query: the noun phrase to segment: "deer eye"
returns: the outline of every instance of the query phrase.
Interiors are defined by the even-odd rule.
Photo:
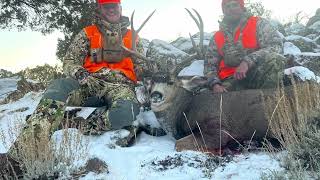
[[[151,93],[151,102],[154,103],[158,103],[164,101],[164,99],[163,94],[157,91],[155,91]]]

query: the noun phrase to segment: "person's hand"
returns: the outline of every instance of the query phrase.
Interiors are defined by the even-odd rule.
[[[213,87],[213,92],[215,93],[219,93],[228,92],[226,88],[222,85],[218,84],[215,84]]]
[[[79,83],[80,85],[84,85],[87,84],[88,80],[89,76],[90,78],[90,73],[85,69],[81,69],[77,71],[75,75],[76,79]]]
[[[247,77],[246,76],[246,75],[249,69],[249,65],[248,62],[244,61],[243,60],[237,68],[236,67],[236,72],[234,74],[234,78],[237,80],[241,80]]]

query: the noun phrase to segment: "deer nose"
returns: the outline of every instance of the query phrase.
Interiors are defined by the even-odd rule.
[[[163,94],[158,91],[155,91],[151,93],[151,102],[154,103],[159,103],[163,101],[164,101],[164,97]]]

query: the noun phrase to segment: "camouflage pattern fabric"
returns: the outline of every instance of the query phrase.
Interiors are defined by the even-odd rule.
[[[85,124],[82,128],[82,131],[86,134],[101,134],[102,132],[114,129],[111,122],[109,118],[109,113],[114,109],[118,109],[118,102],[126,100],[132,102],[132,104],[138,104],[138,103],[134,89],[134,84],[123,75],[119,72],[113,71],[105,68],[95,73],[93,73],[88,83],[79,89],[75,90],[70,93],[66,103],[70,106],[83,106],[86,101],[89,97],[95,96],[102,99],[110,104],[105,110],[100,112],[97,118],[90,118],[85,120]],[[123,123],[127,125],[135,120],[130,118]],[[131,114],[131,111],[120,112],[126,114]]]
[[[208,86],[211,87],[215,84],[221,82],[217,75],[218,71],[218,67],[221,59],[225,58],[226,63],[230,65],[237,66],[242,61],[247,61],[250,65],[259,66],[262,64],[258,61],[265,61],[266,56],[271,53],[278,53],[277,57],[279,57],[283,50],[283,43],[281,38],[276,29],[265,19],[259,18],[257,25],[257,38],[260,49],[254,51],[252,50],[248,50],[243,48],[241,43],[235,43],[237,44],[230,43],[226,43],[223,49],[227,57],[221,57],[218,52],[218,49],[212,36],[206,55],[205,62],[205,67],[204,72],[206,77],[208,81]],[[227,20],[223,19],[220,23],[220,28],[229,38],[233,39],[237,26],[233,24],[228,24]],[[241,19],[239,23],[244,26],[251,15],[246,13],[245,13]],[[282,57],[278,59],[284,60]],[[281,62],[277,64],[282,64]],[[244,27],[240,27],[241,29]]]
[[[236,91],[248,89],[261,89],[276,88],[279,84],[283,78],[284,73],[283,75],[284,64],[285,58],[282,56],[276,53],[270,53],[263,57],[258,61],[256,65],[249,70],[247,74],[247,78],[246,78],[242,80],[236,80],[232,77],[226,79],[221,82],[224,87],[229,91]]]
[[[82,30],[76,36],[69,48],[63,60],[63,66],[64,74],[68,76],[76,79],[76,78],[75,74],[81,69],[83,69],[83,65],[86,57],[90,51],[90,42],[88,39],[84,30]],[[148,65],[149,62],[147,62],[141,59],[137,58],[132,58],[134,62],[135,67],[134,67],[136,75],[139,81],[140,79],[141,81],[143,73],[144,74],[151,74],[148,72],[152,71]],[[127,31],[127,28],[130,24],[129,19],[126,17],[122,17],[121,20],[121,25],[122,29],[120,30],[124,33],[128,32]],[[111,27],[105,27],[105,23],[102,23],[101,20],[97,19],[95,23],[101,29],[106,28],[112,31],[113,27],[112,26],[112,24],[109,24]],[[141,39],[139,39],[136,46],[139,53],[144,54],[144,51]],[[120,26],[118,25],[113,28],[117,28]]]
[[[85,104],[86,100],[90,97],[95,96],[102,100],[110,102],[110,108],[103,116],[105,121],[102,123],[97,123],[96,120],[87,120],[86,130],[84,132],[97,134],[99,133],[99,129],[110,130],[112,126],[107,115],[112,108],[116,108],[118,101],[122,101],[126,100],[130,101],[134,104],[138,103],[136,97],[134,89],[135,84],[121,73],[120,71],[116,71],[106,68],[104,68],[95,73],[92,73],[88,79],[88,83],[80,88],[75,90],[70,93],[67,102],[68,105],[77,106],[81,106]],[[83,69],[83,65],[86,57],[90,51],[90,43],[83,29],[75,38],[68,50],[66,55],[64,58],[64,73],[71,78],[77,79],[76,74],[80,69]],[[102,19],[96,19],[94,23],[98,26],[99,29],[107,29],[111,31],[118,31],[120,25],[123,36],[127,31],[127,27],[130,25],[129,18],[122,16],[120,24],[111,24],[101,20]],[[142,80],[142,75],[149,71],[147,63],[143,60],[138,58],[133,58],[135,71],[138,80]],[[144,54],[144,50],[140,39],[136,45],[138,53]],[[96,124],[104,124],[108,125],[107,128],[101,128],[101,126]]]
[[[85,134],[98,135],[102,133],[113,129],[110,119],[110,117],[118,117],[108,115],[114,112],[119,112],[130,115],[130,117],[137,115],[137,111],[129,110],[120,105],[119,102],[126,102],[133,107],[138,107],[134,88],[135,84],[119,71],[115,71],[105,68],[95,73],[90,74],[89,78],[89,82],[84,85],[80,85],[76,80],[75,73],[83,68],[84,61],[90,50],[90,43],[86,36],[85,32],[82,30],[75,38],[70,46],[64,59],[63,69],[65,74],[68,78],[54,81],[48,88],[44,94],[44,96],[37,107],[35,112],[28,118],[26,126],[16,142],[16,144],[32,138],[38,139],[45,131],[50,136],[55,131],[64,127],[75,127],[81,130]],[[75,117],[76,110],[73,112],[65,112],[66,105],[81,106],[86,105],[88,98],[96,97],[97,99],[107,101],[109,104],[99,108],[86,119]],[[137,76],[141,75],[148,66],[144,60],[133,58],[135,66],[137,72]],[[126,33],[130,23],[128,17],[122,17],[120,25],[122,33]],[[137,127],[132,126],[132,122],[135,118],[131,118],[123,121],[125,128],[129,128],[132,133],[136,132]],[[101,20],[97,19],[95,22],[99,28],[107,28],[112,31],[114,25],[108,24],[109,27],[105,27]],[[137,50],[142,54],[144,50],[140,40],[137,45]],[[135,136],[131,133],[127,138],[128,142],[130,137]],[[10,150],[10,154],[14,154],[14,150]],[[122,127],[121,124],[117,124],[117,127]],[[121,144],[129,144],[122,141]],[[124,115],[120,117],[126,118]]]
[[[65,103],[61,102],[50,99],[42,99],[34,112],[27,120],[27,124],[26,125],[12,147],[9,149],[8,154],[14,158],[18,160],[20,156],[18,150],[24,147],[23,143],[38,142],[45,136],[50,136],[57,130],[62,127],[62,123],[64,119],[64,113]]]

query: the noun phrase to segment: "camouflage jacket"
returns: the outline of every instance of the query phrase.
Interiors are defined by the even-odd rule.
[[[84,69],[83,66],[85,62],[85,60],[90,51],[90,42],[84,30],[81,30],[76,36],[70,46],[64,58],[63,59],[63,70],[65,75],[73,78],[76,79],[76,74],[80,69]],[[138,80],[141,79],[142,74],[146,72],[146,71],[150,71],[150,69],[148,69],[147,62],[144,60],[137,58],[133,58],[135,72],[137,76]],[[127,29],[127,28],[130,24],[128,17],[121,17],[121,31],[126,33]],[[102,20],[96,19],[94,24],[95,24],[99,27],[101,27],[107,28],[112,31],[113,28],[119,27],[119,24],[115,27],[111,26],[114,24],[109,24],[108,23],[109,27],[106,27],[105,24],[100,21]],[[141,42],[140,38],[136,46],[139,53],[144,54],[144,50],[142,44],[142,40]],[[121,72],[116,72],[119,73]]]
[[[253,52],[247,52],[244,56],[243,60],[247,61],[249,64],[253,64],[270,52],[282,53],[283,49],[283,42],[278,32],[270,23],[270,22],[263,18],[259,18],[257,24],[257,39],[260,49]],[[204,73],[208,81],[208,86],[211,87],[215,84],[220,83],[220,80],[217,75],[218,71],[218,66],[222,57],[219,55],[218,50],[213,37],[212,37],[209,44],[206,55]],[[236,27],[233,29],[226,25],[225,20],[220,23],[220,29],[226,34],[235,34]],[[241,19],[242,23],[239,23],[245,25],[247,20],[252,16],[245,14]]]

